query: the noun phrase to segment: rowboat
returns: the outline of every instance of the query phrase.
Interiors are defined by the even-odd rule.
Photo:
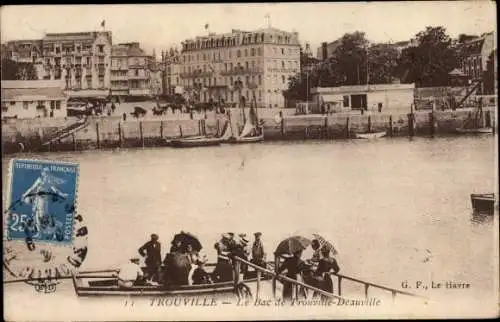
[[[495,197],[493,193],[488,193],[490,194],[471,194],[471,200],[472,206],[475,212],[493,214],[494,210]]]
[[[358,139],[375,139],[383,137],[387,134],[386,133],[385,131],[381,131],[379,132],[371,132],[359,133],[355,133],[355,138]]]
[[[224,139],[218,137],[199,136],[194,137],[178,138],[174,139],[166,140],[166,144],[169,146],[180,148],[197,147],[216,146],[221,144],[224,140]]]
[[[480,128],[456,128],[456,132],[462,134],[488,134],[493,132],[493,129],[490,127],[484,127]]]
[[[229,121],[221,137],[223,138],[225,143],[235,144],[246,143],[256,143],[264,141],[264,136],[263,127],[258,125],[258,118],[255,110],[254,109],[254,104],[252,103],[249,113],[248,118],[245,119],[245,123],[243,128],[240,133],[235,134],[233,130],[230,115],[229,117]]]
[[[256,136],[240,137],[232,137],[230,138],[225,142],[233,144],[244,143],[253,143],[262,142],[264,139],[264,135],[262,132],[261,134]]]
[[[117,277],[111,274],[107,275],[79,275],[72,278],[75,291],[78,296],[86,297],[87,296],[181,296],[188,296],[211,295],[217,294],[224,295],[251,296],[251,292],[248,283],[253,283],[257,282],[257,278],[252,277],[248,278],[240,278],[237,284],[233,281],[219,282],[210,284],[190,285],[169,285],[165,286],[161,285],[139,285],[128,288],[119,287]],[[261,278],[262,281],[271,279],[271,276],[263,275]]]

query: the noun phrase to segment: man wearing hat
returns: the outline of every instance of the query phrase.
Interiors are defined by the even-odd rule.
[[[141,247],[139,248],[138,252],[142,257],[146,257],[145,262],[147,269],[147,278],[153,280],[158,283],[159,279],[159,272],[161,265],[161,245],[158,241],[159,238],[157,234],[151,234],[151,240],[147,242]]]
[[[256,232],[255,234],[254,232],[255,240],[252,247],[252,262],[255,264],[264,268],[266,268],[266,255],[261,238],[262,234],[261,232]]]
[[[139,264],[140,260],[137,256],[133,256],[127,264],[120,268],[118,276],[118,287],[128,288],[132,287],[138,280],[143,278],[143,273],[141,268]]]

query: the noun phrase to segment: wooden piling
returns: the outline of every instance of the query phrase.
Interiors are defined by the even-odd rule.
[[[350,119],[348,116],[346,119],[345,136],[346,138],[350,138],[350,131],[351,133],[350,126]]]
[[[257,270],[257,280],[256,291],[255,298],[258,302],[259,298],[260,289],[261,277],[261,271],[259,270]]]
[[[285,126],[284,119],[285,118],[281,117],[280,124],[280,128],[281,136],[284,137],[285,133]]]
[[[140,138],[142,147],[144,148],[144,140],[143,129],[143,125],[142,121],[139,122]]]
[[[121,126],[121,122],[118,123],[118,127],[119,143],[119,147],[122,148],[123,146],[122,130]]]
[[[73,147],[74,151],[77,151],[77,148],[75,135],[76,134],[72,133],[72,139]]]
[[[413,137],[414,135],[414,117],[413,113],[409,113],[408,116],[408,133],[410,137]]]
[[[160,123],[160,138],[163,139],[164,131],[164,127],[163,120],[161,120]]]
[[[202,131],[201,120],[198,120],[198,133],[201,137],[202,134]]]
[[[217,117],[216,122],[216,126],[217,136],[221,136],[220,129],[220,121]]]
[[[368,132],[370,133],[372,130],[372,126],[371,115],[368,115]]]
[[[323,134],[324,138],[328,138],[329,137],[328,124],[328,117],[326,116],[324,120],[324,129]]]
[[[389,117],[389,136],[392,137],[393,137],[393,118],[391,114]]]
[[[305,138],[308,139],[309,137],[309,128],[307,125],[305,128]]]
[[[206,135],[207,134],[206,129],[206,120],[204,119],[202,119],[202,123],[203,135]]]
[[[96,122],[96,128],[97,146],[98,150],[100,147],[100,137],[99,128],[99,124],[100,123]]]
[[[181,125],[179,125],[179,129],[180,137],[182,138],[183,137],[183,133]]]
[[[429,114],[429,120],[430,132],[432,136],[434,136],[436,132],[436,121],[435,112],[433,109]]]

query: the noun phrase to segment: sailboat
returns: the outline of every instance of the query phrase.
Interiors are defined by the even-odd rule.
[[[258,119],[253,102],[252,102],[249,113],[249,117],[245,119],[245,124],[240,134],[235,135],[231,124],[232,124],[230,119],[222,137],[225,138],[227,143],[253,143],[260,142],[264,140],[264,135],[262,126],[258,123]]]

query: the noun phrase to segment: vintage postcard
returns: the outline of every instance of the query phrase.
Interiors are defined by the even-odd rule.
[[[429,318],[493,318],[499,316],[498,102],[496,5],[487,1],[296,3],[5,6],[1,8],[1,84],[4,319],[10,321],[143,321]]]

